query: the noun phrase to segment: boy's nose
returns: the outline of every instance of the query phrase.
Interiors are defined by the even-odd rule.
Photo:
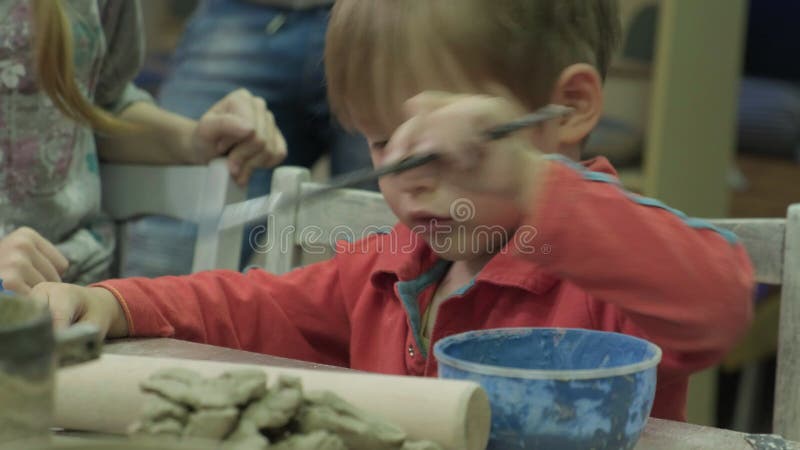
[[[436,163],[431,163],[397,174],[390,176],[394,178],[393,181],[401,190],[410,194],[415,195],[433,190],[438,186],[439,180],[437,175],[439,171],[434,167]]]

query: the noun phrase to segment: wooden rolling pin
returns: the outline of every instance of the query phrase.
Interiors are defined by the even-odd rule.
[[[446,449],[459,450],[484,450],[488,441],[490,425],[490,410],[487,395],[477,384],[453,380],[283,368],[207,361],[105,354],[99,360],[81,365],[63,369],[58,372],[55,399],[55,425],[67,429],[122,434],[137,418],[144,398],[138,384],[159,369],[179,367],[194,370],[207,377],[215,377],[226,371],[248,367],[262,369],[267,375],[270,386],[281,373],[301,377],[304,390],[330,390],[357,407],[403,428],[411,439],[426,439],[436,441]]]

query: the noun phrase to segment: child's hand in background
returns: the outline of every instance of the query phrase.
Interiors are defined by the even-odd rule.
[[[544,133],[538,128],[522,130],[500,140],[489,142],[482,136],[482,132],[498,125],[518,119],[527,112],[506,98],[474,95],[456,95],[440,92],[425,92],[408,100],[405,105],[408,120],[395,131],[388,145],[388,151],[383,163],[395,161],[415,153],[435,152],[441,155],[441,160],[415,170],[435,172],[444,181],[466,191],[486,193],[519,200],[519,204],[524,207],[546,162],[534,144],[539,142],[546,143]]]
[[[55,282],[61,281],[61,276],[68,268],[69,262],[56,248],[53,244],[32,229],[25,227],[17,229],[0,240],[0,276],[4,289],[23,294],[29,293],[33,287],[40,283],[48,281]]]
[[[102,337],[124,337],[128,335],[128,324],[122,307],[110,291],[101,287],[85,287],[61,283],[40,283],[31,291],[30,296],[32,300],[50,309],[55,329],[64,328],[79,322],[87,322],[97,326]]]
[[[268,110],[265,102],[262,98],[254,96],[246,89],[238,89],[225,97],[208,110],[200,120],[193,134],[191,145],[204,163],[218,156],[228,154],[229,167],[231,174],[239,184],[244,185],[255,168],[264,167],[272,167],[283,161],[287,153],[286,142],[276,124],[272,113]]]

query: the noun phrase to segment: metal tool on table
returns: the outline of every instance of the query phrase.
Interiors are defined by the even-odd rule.
[[[375,180],[386,175],[400,173],[429,163],[438,159],[440,155],[434,152],[407,157],[397,162],[380,167],[360,170],[334,177],[322,187],[294,196],[283,196],[279,193],[255,198],[243,202],[227,205],[218,216],[200,218],[199,220],[208,230],[222,230],[263,219],[283,208],[303,202],[319,198],[335,190],[354,186]],[[484,134],[486,141],[499,140],[519,130],[570,114],[574,109],[559,105],[548,105],[516,120],[490,128]]]

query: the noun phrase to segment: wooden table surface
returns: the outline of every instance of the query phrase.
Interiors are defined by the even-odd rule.
[[[710,450],[714,449],[735,450],[800,450],[800,444],[782,440],[776,437],[762,435],[754,436],[732,431],[658,419],[650,419],[648,424],[635,450]],[[237,363],[324,370],[350,370],[345,369],[266,355],[170,339],[133,339],[108,342],[103,350],[107,353],[140,356],[166,357],[210,360]],[[748,443],[748,436],[754,443]]]

